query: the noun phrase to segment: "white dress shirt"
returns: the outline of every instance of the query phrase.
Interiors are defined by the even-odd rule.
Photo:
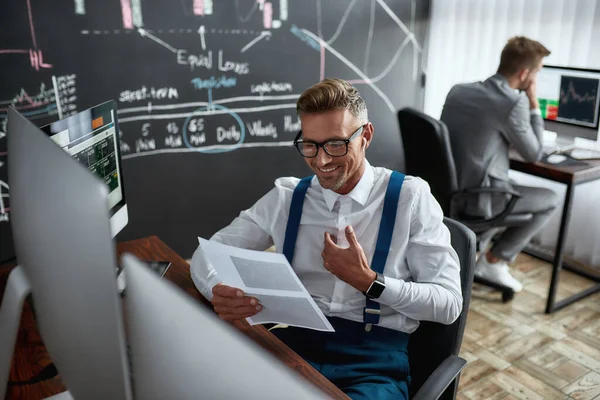
[[[450,234],[443,222],[443,212],[430,192],[429,185],[420,178],[407,176],[401,190],[393,236],[384,272],[386,288],[378,300],[381,306],[380,326],[410,333],[417,329],[420,319],[450,324],[459,316],[462,308],[462,300],[458,258],[450,243]],[[341,195],[321,187],[317,178],[313,178],[306,195],[292,265],[299,278],[325,315],[362,322],[365,297],[360,291],[340,280],[323,266],[324,231],[336,236],[338,246],[349,247],[344,230],[347,225],[351,225],[370,263],[373,256],[382,214],[384,198],[391,171],[384,168],[373,167],[365,160],[366,168],[359,182],[349,194]],[[249,209],[244,211],[227,227],[216,233],[210,240],[246,249],[265,250],[274,244],[277,251],[282,252],[292,194],[300,179],[293,177],[284,177],[276,180],[273,188]],[[212,299],[212,287],[221,281],[199,246],[192,258],[191,271],[193,281],[206,298]]]

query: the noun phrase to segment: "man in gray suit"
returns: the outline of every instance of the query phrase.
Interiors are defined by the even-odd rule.
[[[520,291],[523,285],[509,273],[507,262],[511,262],[546,222],[559,201],[555,192],[544,188],[519,186],[511,183],[508,176],[509,166],[509,147],[514,147],[524,159],[530,162],[537,162],[543,156],[542,137],[544,127],[536,92],[536,76],[542,65],[543,58],[551,52],[538,42],[524,37],[515,37],[510,39],[503,49],[497,73],[484,81],[457,85],[452,88],[447,97],[441,118],[449,129],[451,144],[458,175],[458,182],[461,189],[476,187],[512,187],[522,194],[513,209],[514,213],[533,213],[534,217],[528,225],[506,229],[500,238],[486,254],[479,257],[474,274]],[[461,209],[468,215],[490,218],[502,211],[509,200],[505,195],[482,194],[462,204]]]

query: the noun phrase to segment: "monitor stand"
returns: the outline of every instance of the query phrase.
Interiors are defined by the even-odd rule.
[[[592,140],[581,138],[575,138],[575,145],[577,149],[582,149],[591,150],[596,152],[600,152],[600,135],[598,139],[599,140]]]
[[[10,273],[5,289],[4,295],[0,307],[0,336],[2,339],[0,342],[0,392],[3,396],[6,391],[11,365],[12,358],[14,350],[22,312],[23,304],[30,291],[30,284],[23,270],[20,266],[16,266]]]
[[[31,291],[30,284],[22,267],[16,266],[10,273],[1,302],[0,311],[0,336],[2,339],[0,342],[0,393],[3,395],[6,391],[14,351],[21,318],[24,301]],[[45,399],[47,400],[73,400],[70,392],[66,391]]]
[[[556,139],[556,144],[559,148],[563,149],[567,147],[571,148],[575,146],[575,140],[573,137],[567,136],[558,135]]]
[[[543,151],[545,155],[555,154],[559,154],[567,152],[575,147],[575,139],[569,136],[557,134],[556,132],[549,131],[545,130],[543,136]]]

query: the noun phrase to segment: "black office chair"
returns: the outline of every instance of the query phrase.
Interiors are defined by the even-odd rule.
[[[458,385],[459,374],[466,365],[466,361],[458,356],[461,345],[469,308],[475,261],[476,245],[476,237],[474,232],[455,220],[444,218],[444,222],[450,231],[452,246],[458,254],[460,264],[461,287],[463,299],[462,311],[458,319],[450,325],[446,325],[425,321],[421,322],[419,328],[410,335],[408,351],[411,377],[410,398],[414,400],[427,400],[438,399],[449,400],[455,398]]]
[[[481,238],[486,238],[488,233],[503,228],[523,225],[531,221],[533,214],[529,213],[516,214],[511,212],[516,202],[521,197],[518,192],[509,188],[489,187],[477,187],[459,190],[456,170],[447,127],[444,123],[421,112],[410,108],[404,108],[397,113],[405,154],[406,174],[418,176],[429,183],[432,193],[440,204],[446,216],[461,222],[476,233],[480,242],[486,242]],[[509,195],[510,199],[503,211],[489,219],[464,214],[458,207],[463,200],[482,193],[488,193],[502,195]],[[511,288],[475,276],[474,281],[481,284],[500,290],[504,302],[508,301],[513,298],[514,292]],[[480,246],[481,252],[486,250]]]

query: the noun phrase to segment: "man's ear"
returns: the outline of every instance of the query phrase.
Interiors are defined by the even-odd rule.
[[[365,143],[364,148],[365,151],[369,146],[373,138],[374,132],[374,128],[371,122],[367,123],[364,129],[363,138],[364,138],[363,143]]]
[[[519,73],[519,79],[521,82],[525,82],[526,81],[530,71],[530,69],[526,68],[524,69],[522,69]]]

